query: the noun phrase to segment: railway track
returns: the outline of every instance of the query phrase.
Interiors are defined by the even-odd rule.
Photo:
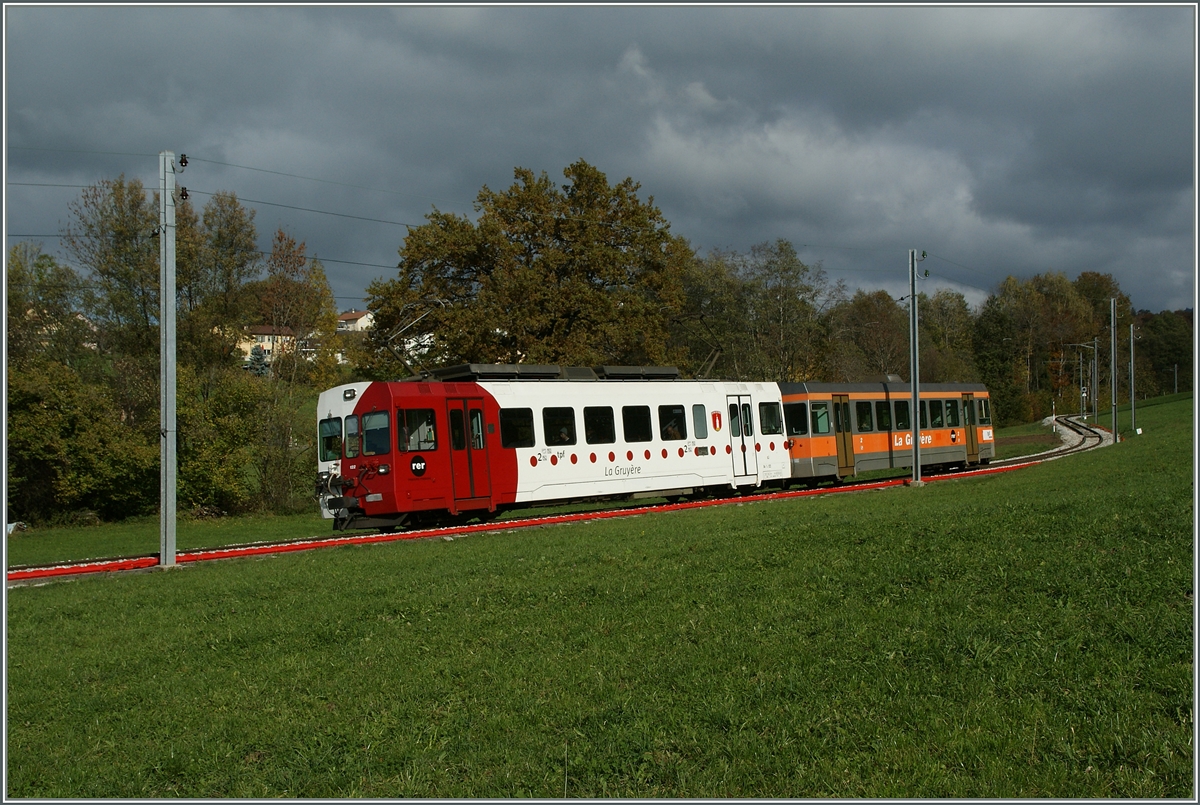
[[[510,531],[568,523],[609,519],[724,505],[861,491],[908,485],[909,478],[846,481],[832,486],[798,489],[764,490],[698,500],[529,517],[380,534],[356,534],[236,545],[176,552],[177,565],[183,566],[196,562],[269,555],[326,548],[418,539],[451,539],[478,533]],[[950,472],[927,473],[922,477],[927,483],[1011,471],[1097,448],[1112,443],[1111,433],[1069,417],[1058,417],[1057,421],[1067,432],[1060,446],[1040,453]],[[141,571],[159,569],[159,554],[150,554],[78,561],[36,566],[18,566],[7,569],[7,586],[27,585],[102,573]]]

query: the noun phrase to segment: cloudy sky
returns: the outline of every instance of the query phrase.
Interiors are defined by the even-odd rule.
[[[256,210],[261,249],[281,226],[323,260],[341,309],[358,306],[371,279],[392,276],[407,225],[420,225],[431,208],[471,215],[479,187],[506,188],[518,165],[563,181],[562,168],[582,157],[616,181],[631,176],[695,249],[747,249],[781,237],[850,286],[907,293],[907,249],[926,250],[929,291],[949,285],[977,304],[1008,274],[1024,277],[1047,271],[1112,273],[1139,309],[1192,308],[1195,291],[1195,20],[1193,7],[1130,8],[492,7],[5,7],[5,233],[9,245],[33,235],[55,254],[77,187],[124,173],[157,188],[159,151],[187,153],[190,164],[178,180],[201,208],[212,191],[231,190]]]

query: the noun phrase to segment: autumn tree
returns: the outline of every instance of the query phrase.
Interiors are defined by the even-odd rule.
[[[386,356],[385,342],[421,305],[432,305],[432,311],[407,337],[409,345],[419,345],[429,365],[487,361],[591,365],[610,363],[659,364],[675,360],[668,346],[668,325],[682,304],[681,273],[693,254],[685,241],[673,235],[651,197],[645,203],[638,198],[639,185],[630,178],[611,186],[603,173],[581,160],[563,170],[567,183],[558,188],[546,175],[516,168],[514,184],[500,193],[483,186],[476,200],[477,221],[434,209],[427,223],[410,231],[401,248],[398,277],[374,283],[367,289],[376,324],[372,344],[377,356],[376,373],[401,374],[400,364]]]
[[[909,374],[908,312],[885,290],[870,292],[858,290],[852,298],[838,305],[830,311],[829,324],[831,335],[828,357],[832,364],[830,368],[831,379],[840,382],[853,382],[894,374],[907,379]]]

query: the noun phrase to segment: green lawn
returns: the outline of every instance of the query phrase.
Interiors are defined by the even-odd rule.
[[[1138,408],[1143,436],[1103,450],[1001,475],[879,491],[704,509],[569,526],[221,562],[8,590],[8,796],[13,797],[848,797],[1193,797],[1193,410],[1189,401]]]

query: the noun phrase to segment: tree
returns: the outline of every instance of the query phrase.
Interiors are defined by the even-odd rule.
[[[32,362],[54,361],[80,369],[82,363],[94,356],[94,330],[84,312],[87,308],[87,295],[81,279],[70,267],[61,265],[51,256],[42,253],[40,246],[23,241],[10,248],[6,269],[7,357],[10,368],[20,367]]]
[[[908,313],[885,291],[867,292],[859,289],[849,301],[842,302],[830,311],[829,324],[832,331],[828,355],[833,362],[831,368],[834,379],[841,382],[852,382],[892,374],[907,378],[909,373]]]
[[[270,371],[270,366],[266,358],[266,354],[264,349],[260,344],[256,344],[251,350],[248,366],[248,371],[253,375],[257,377],[265,377],[269,375]]]
[[[434,309],[411,333],[412,342],[428,344],[427,359],[432,364],[468,362],[553,363],[588,365],[607,363],[664,363],[679,356],[668,347],[668,324],[683,304],[681,274],[693,254],[686,242],[672,235],[658,208],[637,198],[639,185],[628,179],[611,186],[603,173],[581,160],[563,170],[568,183],[559,189],[545,176],[517,167],[513,186],[500,193],[483,187],[476,200],[477,220],[433,210],[425,225],[412,229],[401,246],[398,278],[373,284],[367,289],[376,324],[373,345],[379,358],[375,371],[397,373],[401,366],[384,356],[384,344],[393,329],[420,304],[434,304]]]
[[[921,355],[920,359],[921,381],[926,382],[970,382],[978,380],[978,371],[975,365],[972,340],[972,314],[962,293],[940,288],[931,299],[920,294],[919,301]]]

